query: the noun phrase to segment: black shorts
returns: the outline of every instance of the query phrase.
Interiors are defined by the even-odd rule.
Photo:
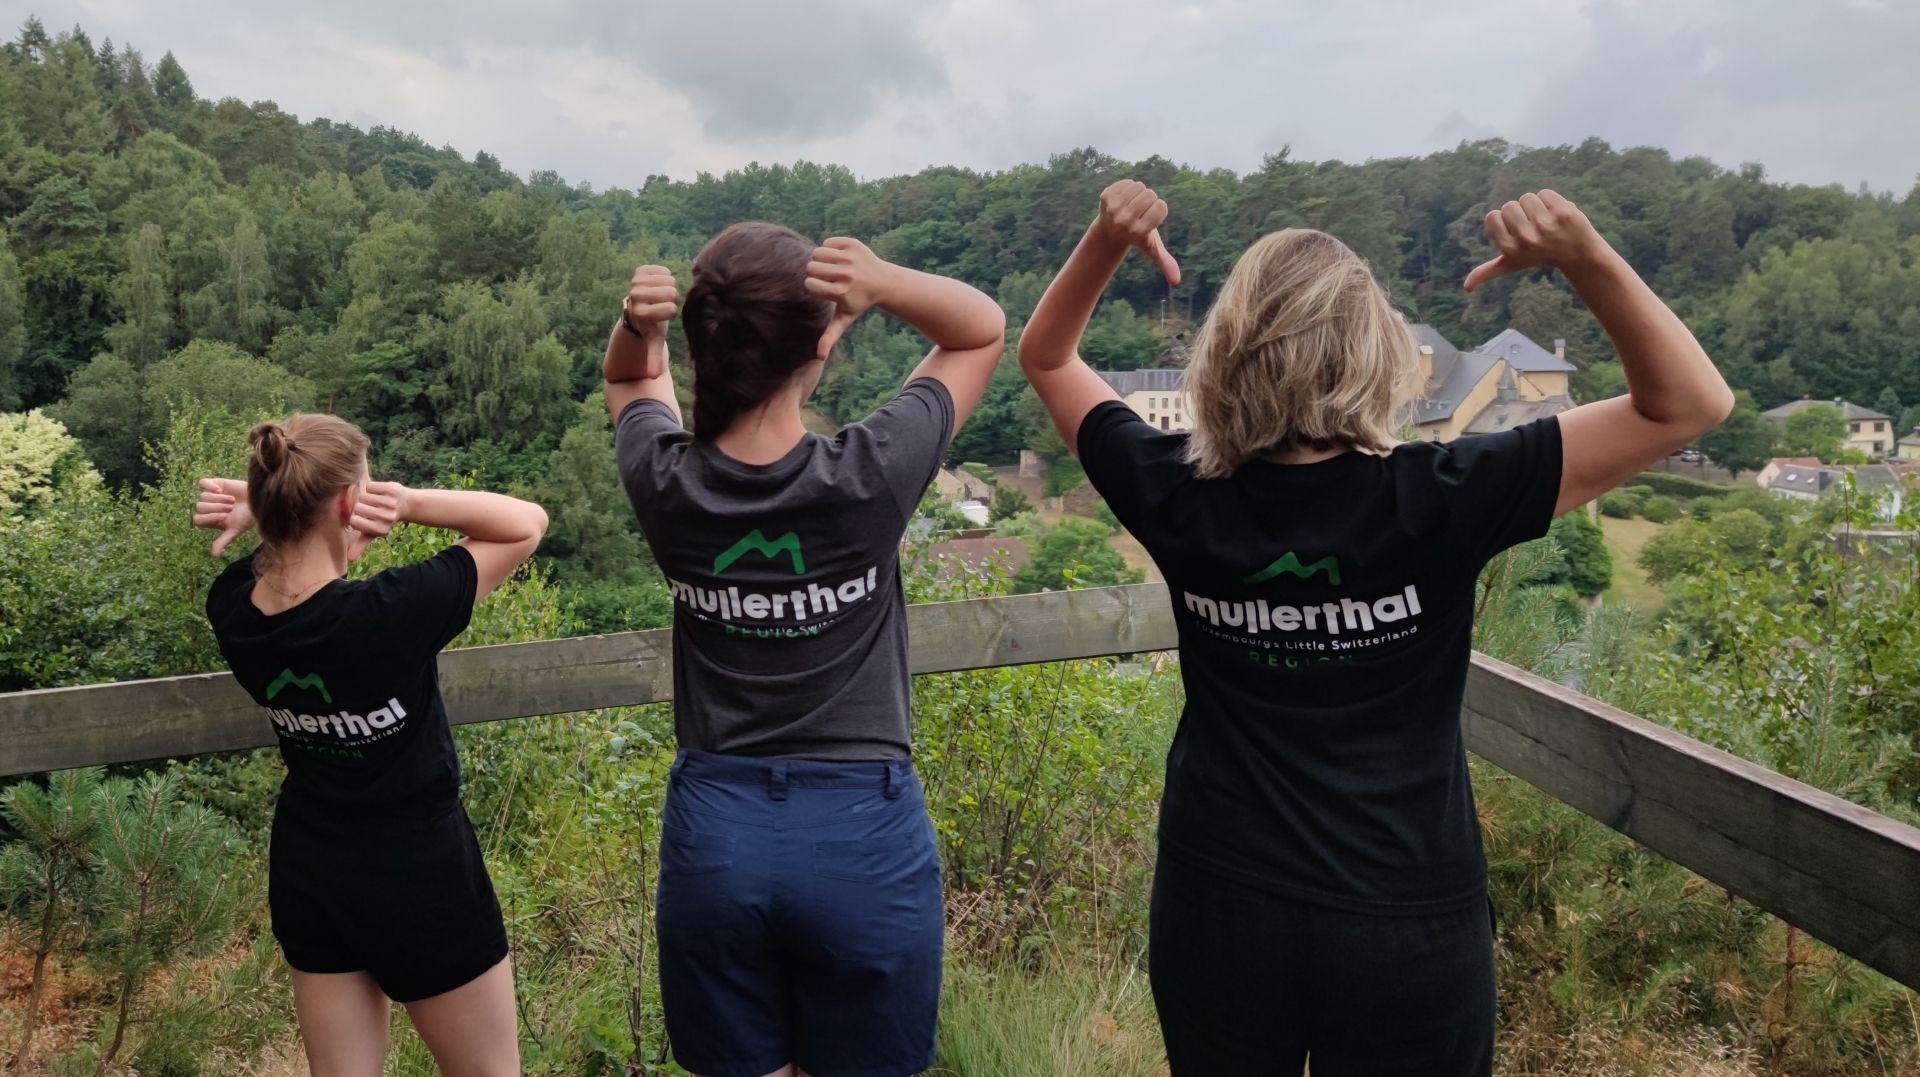
[[[1299,1074],[1310,1058],[1312,1077],[1486,1077],[1492,1072],[1495,1014],[1491,911],[1483,901],[1452,912],[1413,916],[1381,916],[1300,903],[1210,875],[1162,855],[1154,880],[1150,924],[1150,980],[1174,1077],[1204,1074]]]
[[[367,972],[389,998],[404,1004],[430,998],[467,984],[502,960],[509,952],[503,918],[465,807],[455,801],[418,817],[358,816],[347,818],[289,806],[283,800],[275,815],[269,851],[269,901],[273,931],[291,968],[306,973]]]

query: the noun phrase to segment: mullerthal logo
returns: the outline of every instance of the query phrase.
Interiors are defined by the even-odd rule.
[[[267,688],[265,694],[269,700],[274,699],[281,691],[289,686],[313,691],[328,703],[332,703],[332,698],[322,678],[317,674],[301,677],[288,668],[282,671]]]
[[[1268,633],[1320,632],[1330,635],[1385,632],[1389,634],[1369,641],[1356,641],[1357,646],[1396,638],[1405,631],[1398,625],[1423,613],[1416,586],[1410,585],[1395,593],[1366,600],[1347,598],[1297,606],[1270,602],[1266,599],[1204,597],[1184,592],[1185,608],[1214,627],[1232,629],[1250,636]],[[1338,557],[1329,555],[1307,564],[1291,550],[1263,569],[1245,577],[1242,582],[1250,587],[1290,575],[1304,581],[1319,576],[1335,587],[1343,582]]]
[[[761,530],[755,529],[730,548],[715,558],[713,570],[716,576],[722,574],[749,552],[757,552],[771,561],[784,553],[789,558],[795,575],[805,574],[805,561],[800,541],[797,534],[790,532],[778,539],[769,541]]]
[[[379,731],[388,729],[408,715],[396,698],[390,698],[385,705],[362,715],[344,711],[318,715],[295,712],[291,710],[268,708],[273,724],[288,732],[328,733],[344,740],[374,738]],[[322,678],[317,674],[302,676],[296,674],[289,668],[282,671],[269,685],[265,694],[270,701],[290,686],[311,691],[331,705],[333,700]]]
[[[667,580],[674,597],[695,612],[726,623],[729,632],[783,639],[818,634],[825,623],[840,614],[842,609],[865,601],[879,586],[877,566],[833,583],[808,582],[788,590],[745,590],[736,586],[705,588],[671,578]],[[787,559],[796,577],[806,573],[806,563],[799,537],[791,532],[771,541],[757,528],[718,556],[713,563],[715,577],[724,573],[751,552],[770,560]]]
[[[1304,566],[1296,553],[1290,551],[1262,570],[1246,577],[1243,582],[1249,585],[1264,584],[1286,573],[1304,580],[1322,573],[1330,584],[1337,585],[1341,582],[1339,562],[1336,557],[1330,555]]]

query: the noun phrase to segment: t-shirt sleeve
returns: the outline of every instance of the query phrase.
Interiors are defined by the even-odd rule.
[[[215,621],[230,609],[254,574],[254,554],[249,554],[225,566],[209,587],[204,609],[211,621]]]
[[[1554,516],[1562,478],[1562,442],[1558,417],[1547,417],[1501,433],[1462,438],[1439,448],[1433,463],[1433,477],[1447,510],[1448,529],[1455,551],[1473,558],[1472,570],[1476,572],[1487,559],[1512,546],[1545,536]]]
[[[950,391],[939,380],[924,378],[908,384],[901,393],[860,423],[873,437],[881,469],[903,517],[912,517],[943,462],[954,431],[954,405]]]
[[[650,510],[662,456],[673,447],[684,443],[690,436],[678,418],[663,402],[650,398],[641,398],[630,403],[620,414],[615,430],[616,462],[623,487],[644,530],[650,522]]]
[[[1129,532],[1144,541],[1156,531],[1155,504],[1192,470],[1184,458],[1185,437],[1155,430],[1122,401],[1109,401],[1096,406],[1081,423],[1077,456],[1090,481]]]
[[[423,661],[438,653],[469,626],[477,589],[477,565],[465,546],[454,545],[423,561],[383,571],[373,578],[379,631],[392,642],[392,652],[410,661]]]

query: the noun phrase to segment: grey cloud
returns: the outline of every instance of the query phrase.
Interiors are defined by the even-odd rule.
[[[1756,160],[1784,178],[1807,182],[1860,182],[1905,193],[1920,168],[1920,128],[1914,118],[1920,98],[1920,66],[1912,58],[1920,37],[1920,6],[1904,1],[1808,4],[1787,0],[1671,0],[1656,6],[1597,1],[1587,9],[1592,31],[1585,46],[1540,82],[1513,135],[1521,141],[1570,141],[1588,132],[1619,141],[1663,146],[1678,155],[1705,154],[1726,166]]]

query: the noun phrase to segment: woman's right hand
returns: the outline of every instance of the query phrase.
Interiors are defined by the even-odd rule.
[[[667,361],[667,327],[678,311],[679,303],[678,287],[671,270],[659,265],[643,265],[635,270],[628,294],[623,301],[622,319],[630,329],[639,334],[646,343],[645,378],[656,378],[665,372]]]
[[[1179,266],[1160,237],[1158,228],[1169,216],[1169,206],[1153,190],[1140,181],[1128,179],[1114,182],[1101,195],[1095,228],[1112,242],[1138,248],[1156,263],[1170,284],[1177,286],[1181,279]]]
[[[255,523],[247,497],[247,484],[241,480],[209,477],[199,480],[200,493],[193,512],[192,522],[195,526],[219,531],[211,546],[211,556],[218,558],[234,539],[254,527]]]

